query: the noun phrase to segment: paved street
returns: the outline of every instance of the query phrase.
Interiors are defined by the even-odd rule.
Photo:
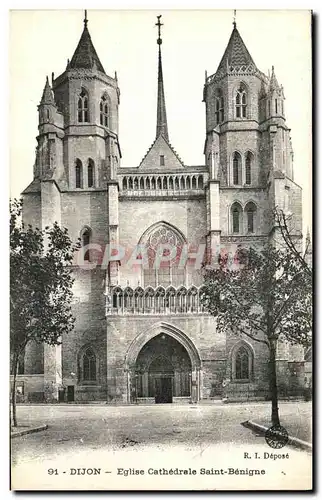
[[[96,405],[50,406],[18,406],[18,423],[31,425],[48,424],[49,428],[45,431],[12,439],[12,461],[15,470],[27,471],[34,464],[55,467],[63,461],[68,461],[69,467],[73,467],[76,456],[80,467],[84,467],[84,458],[92,457],[91,464],[98,462],[102,463],[101,457],[110,464],[111,457],[124,456],[124,452],[130,452],[135,461],[127,465],[137,467],[142,457],[152,457],[151,453],[181,450],[191,457],[204,454],[205,450],[216,449],[216,455],[224,453],[228,450],[249,450],[259,446],[267,451],[274,451],[267,446],[263,437],[255,434],[239,424],[245,420],[252,419],[262,423],[270,416],[270,403],[265,403],[223,405],[219,404],[205,405],[179,405],[129,406],[117,407]],[[307,426],[310,420],[310,403],[280,403],[281,423],[288,427],[287,421],[300,426]],[[305,452],[300,452],[287,447],[293,454],[309,455]]]

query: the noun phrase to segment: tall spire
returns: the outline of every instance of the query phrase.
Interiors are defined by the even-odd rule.
[[[160,21],[162,15],[157,16],[158,22],[155,24],[158,28],[158,36],[157,43],[159,47],[158,52],[158,86],[157,109],[157,114],[156,137],[163,135],[166,140],[169,141],[166,111],[165,99],[163,79],[162,65],[161,46],[162,42],[161,35],[161,26],[163,25]]]

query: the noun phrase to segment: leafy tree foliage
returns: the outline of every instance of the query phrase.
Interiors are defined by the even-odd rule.
[[[235,264],[228,266],[226,258],[220,258],[217,268],[205,270],[205,292],[202,299],[208,311],[217,318],[217,327],[219,332],[230,332],[238,336],[245,335],[254,341],[266,345],[268,349],[268,357],[270,369],[270,390],[272,402],[272,425],[279,425],[278,402],[276,371],[276,354],[277,342],[288,342],[292,344],[300,344],[307,347],[311,345],[312,317],[312,284],[310,275],[302,265],[300,259],[294,259],[292,252],[287,249],[282,249],[267,245],[259,252],[252,248],[246,249],[239,249]]]
[[[39,343],[44,342],[51,345],[58,345],[62,336],[71,332],[74,327],[74,319],[71,312],[72,288],[73,280],[70,267],[73,258],[73,254],[78,245],[74,245],[68,235],[67,229],[61,229],[56,221],[51,228],[47,227],[43,230],[24,225],[21,221],[22,202],[15,199],[10,204],[10,341],[12,372],[14,376],[12,393],[13,415],[13,425],[17,426],[16,411],[16,377],[19,359],[23,354],[29,341],[35,341]]]

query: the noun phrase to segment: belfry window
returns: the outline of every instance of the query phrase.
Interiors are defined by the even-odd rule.
[[[241,183],[241,157],[240,153],[236,152],[235,152],[233,156],[233,184],[236,185],[240,185]]]
[[[102,96],[100,103],[100,124],[106,127],[110,126],[109,125],[109,108],[107,98],[106,96]]]
[[[88,162],[88,172],[87,170],[88,176],[88,187],[93,187],[94,185],[94,161],[91,159],[89,159]]]
[[[253,156],[251,152],[247,152],[246,156],[245,165],[245,169],[246,185],[251,185],[251,178],[252,162]]]
[[[240,231],[240,224],[242,212],[242,209],[239,203],[237,202],[235,202],[232,206],[231,210],[232,224],[232,232],[235,233],[239,233]]]
[[[85,381],[96,381],[97,377],[96,370],[96,358],[95,354],[91,348],[87,348],[82,357],[82,380]]]
[[[79,96],[78,103],[78,122],[81,123],[85,122],[89,122],[89,115],[88,100],[88,96],[85,90],[83,88]]]
[[[77,159],[76,161],[75,170],[75,182],[76,188],[82,188],[83,186],[83,171],[82,164],[81,160]]]
[[[247,233],[254,233],[255,231],[255,223],[256,211],[256,207],[254,203],[252,202],[248,202],[245,208],[246,219],[247,229]]]
[[[223,96],[222,91],[221,89],[217,89],[215,96],[215,124],[217,125],[223,122],[224,120],[224,100]]]
[[[164,155],[160,155],[160,166],[165,166],[165,159]]]
[[[238,233],[239,231],[239,223],[240,213],[238,209],[239,208],[234,208],[232,213],[233,215],[233,231],[234,233]]]
[[[241,84],[240,86],[236,93],[235,103],[236,109],[236,117],[239,118],[246,118],[247,104],[247,95],[245,87]]]

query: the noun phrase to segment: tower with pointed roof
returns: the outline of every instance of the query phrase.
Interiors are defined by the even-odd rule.
[[[234,254],[239,245],[259,247],[276,236],[274,222],[269,215],[276,206],[293,215],[292,222],[301,245],[301,189],[293,180],[293,153],[289,129],[285,122],[284,93],[273,68],[268,76],[258,69],[239,32],[235,20],[229,41],[215,73],[206,77],[203,94],[206,111],[205,163],[201,165],[189,165],[182,160],[171,144],[166,109],[166,90],[170,76],[163,73],[161,15],[157,17],[157,45],[155,95],[156,125],[151,132],[152,143],[138,165],[122,166],[118,132],[118,112],[120,97],[117,77],[108,76],[92,42],[85,10],[84,28],[75,51],[61,75],[47,79],[39,105],[39,126],[33,182],[24,190],[24,222],[44,229],[55,221],[67,228],[72,241],[80,238],[82,246],[81,260],[73,267],[74,281],[72,310],[76,320],[74,331],[64,338],[60,347],[29,344],[25,353],[23,378],[27,400],[103,401],[108,403],[197,402],[202,399],[228,399],[233,400],[263,398],[268,389],[266,348],[243,337],[237,338],[229,333],[218,336],[214,319],[204,311],[202,302],[203,282],[201,264],[216,264],[219,250]],[[278,349],[277,367],[287,387],[289,357],[295,362],[301,361],[299,349],[289,350],[284,346]]]
[[[220,206],[219,225],[214,226],[210,223],[208,245],[213,248],[218,244],[218,230],[220,230],[220,242],[229,246],[232,242],[241,244],[249,242],[262,244],[273,229],[269,213],[277,205],[288,211],[291,196],[300,197],[300,189],[293,181],[293,155],[290,132],[285,119],[283,86],[279,86],[273,66],[271,75],[266,75],[258,69],[240,34],[234,20],[232,33],[216,72],[205,79],[204,92],[204,100],[206,108],[206,136],[204,152],[206,164],[210,173],[209,202],[209,220],[212,207]],[[299,225],[300,218],[296,218]]]

